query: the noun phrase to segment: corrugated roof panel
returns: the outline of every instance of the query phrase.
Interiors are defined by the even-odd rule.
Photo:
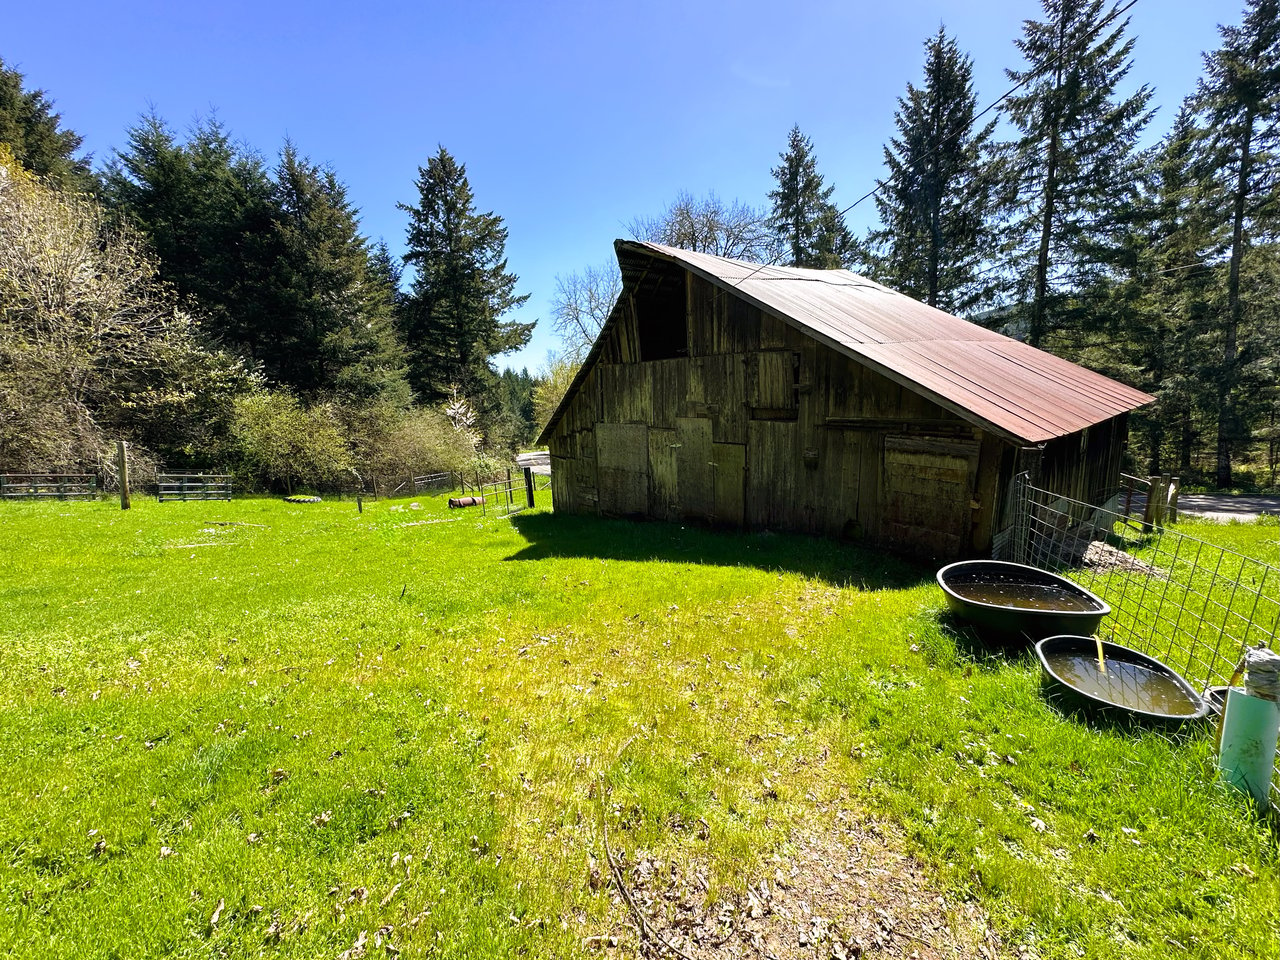
[[[1038,443],[1075,432],[1151,402],[1154,397],[1065,360],[916,301],[851,272],[755,265],[712,255],[634,241],[618,241],[619,254],[646,251],[683,264],[723,288],[757,302],[763,308],[908,385],[946,407],[1027,442]]]

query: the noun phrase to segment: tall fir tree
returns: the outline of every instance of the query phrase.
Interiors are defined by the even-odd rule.
[[[402,333],[408,349],[410,384],[422,400],[435,401],[445,398],[455,386],[476,402],[492,406],[495,402],[496,375],[490,359],[525,345],[535,325],[499,319],[529,298],[514,292],[519,277],[508,271],[505,250],[508,229],[494,212],[477,213],[465,168],[442,147],[420,170],[415,184],[419,195],[418,206],[399,205],[409,216],[405,262],[414,268],[414,277],[402,314]]]
[[[1123,98],[1117,91],[1130,69],[1133,39],[1123,39],[1129,20],[1116,23],[1102,0],[1043,0],[1044,21],[1024,21],[1024,35],[1015,42],[1026,62],[1026,69],[1005,71],[1010,79],[1026,87],[1008,101],[1008,115],[1022,134],[1007,153],[1012,215],[1005,234],[1011,238],[1005,257],[1026,341],[1040,347],[1049,333],[1078,326],[1083,320],[1074,309],[1073,294],[1105,280],[1128,225],[1124,219],[1132,209],[1136,176],[1135,142],[1152,115],[1148,105],[1153,92],[1146,86]]]
[[[795,125],[789,133],[787,150],[780,154],[781,164],[770,172],[778,185],[769,194],[772,204],[771,224],[790,266],[830,269],[842,268],[850,257],[854,244],[840,212],[830,200],[835,186],[825,186],[822,175],[818,173],[812,142]]]
[[[1157,403],[1133,414],[1134,451],[1145,458],[1148,471],[1158,475],[1175,464],[1184,477],[1190,474],[1201,415],[1214,407],[1216,365],[1210,348],[1212,308],[1221,292],[1221,271],[1213,264],[1214,228],[1203,202],[1203,185],[1207,176],[1203,154],[1197,148],[1202,134],[1189,107],[1183,105],[1168,135],[1147,156],[1141,183],[1142,200],[1117,263],[1118,281],[1097,292],[1109,321],[1081,358],[1088,365],[1157,396]]]
[[[328,395],[357,402],[380,400],[404,408],[410,401],[403,350],[393,326],[394,294],[388,286],[392,278],[377,275],[367,242],[359,232],[358,219],[336,174],[301,157],[292,143],[286,141],[274,177],[275,230],[278,255],[270,286],[278,337],[263,357],[264,367],[273,380],[290,385],[308,400]]]
[[[279,250],[274,226],[275,211],[271,179],[261,159],[234,144],[226,129],[214,119],[198,124],[185,143],[154,113],[129,131],[127,149],[118,153],[101,178],[104,202],[147,236],[157,257],[162,279],[172,284],[181,296],[194,299],[207,332],[251,362],[260,363],[270,356],[279,333],[268,287]]]
[[[1221,341],[1218,377],[1218,435],[1215,471],[1218,486],[1231,486],[1234,448],[1248,436],[1247,418],[1241,408],[1248,366],[1256,366],[1262,355],[1277,348],[1257,338],[1264,325],[1251,322],[1246,284],[1242,281],[1251,247],[1276,240],[1280,227],[1280,7],[1275,0],[1248,0],[1241,25],[1220,27],[1222,46],[1205,56],[1205,72],[1194,98],[1207,132],[1205,143],[1213,173],[1210,202],[1230,231],[1223,244],[1228,252],[1226,302],[1218,326]]]
[[[53,105],[43,90],[25,90],[23,73],[8,67],[0,58],[0,143],[8,147],[15,160],[24,168],[60,188],[85,191],[92,187],[93,181],[87,160],[76,156],[83,139],[74,131],[61,127],[61,116],[53,110]]]
[[[925,43],[924,85],[908,84],[906,96],[899,99],[895,119],[898,134],[883,149],[888,176],[879,182],[875,199],[881,226],[868,235],[867,272],[886,285],[948,312],[965,313],[990,298],[990,285],[982,268],[991,248],[994,187],[987,147],[996,121],[976,128],[977,99],[972,80],[972,62],[942,28]]]

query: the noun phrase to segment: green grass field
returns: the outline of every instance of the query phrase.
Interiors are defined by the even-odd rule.
[[[21,957],[251,957],[428,956],[598,956],[587,938],[626,931],[627,911],[591,873],[604,859],[602,816],[615,854],[702,881],[708,900],[731,905],[795,849],[801,835],[848,817],[884,822],[883,841],[912,853],[949,904],[981,906],[1009,957],[1280,957],[1280,855],[1274,834],[1210,776],[1211,747],[1204,731],[1177,744],[1154,734],[1088,727],[1044,703],[1031,657],[987,655],[949,633],[932,573],[874,552],[800,537],[719,533],[671,525],[557,517],[544,508],[509,519],[446,510],[442,499],[421,499],[418,511],[401,502],[292,506],[268,499],[186,505],[138,500],[128,513],[111,504],[0,504],[0,953]],[[821,941],[806,956],[832,956]]]

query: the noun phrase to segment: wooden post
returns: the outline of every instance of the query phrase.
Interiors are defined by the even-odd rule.
[[[1172,478],[1170,474],[1163,474],[1161,477],[1161,483],[1159,513],[1159,525],[1163,528],[1168,516],[1168,512],[1170,493],[1170,489]]]
[[[508,508],[512,507],[514,502],[512,484],[512,477],[510,468],[507,468],[506,473],[506,488],[508,503]]]
[[[1153,527],[1163,527],[1168,491],[1169,475],[1162,476],[1150,476],[1147,494],[1147,502],[1143,517],[1144,528],[1149,530]]]
[[[1170,484],[1168,502],[1168,519],[1170,523],[1176,523],[1178,519],[1178,500],[1180,489],[1180,477],[1172,477]]]
[[[527,501],[527,506],[532,509],[535,505],[535,490],[532,467],[525,466],[524,473]]]
[[[126,441],[120,440],[117,443],[117,465],[119,477],[121,509],[126,510],[131,508],[128,473],[127,446]]]

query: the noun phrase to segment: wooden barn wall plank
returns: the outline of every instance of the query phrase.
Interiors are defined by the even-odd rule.
[[[745,443],[748,415],[748,410],[745,400],[745,385],[747,361],[746,354],[734,353],[707,359],[707,364],[704,370],[706,398],[711,415],[714,442]]]
[[[763,408],[779,411],[794,411],[797,407],[800,364],[800,356],[798,352],[783,350],[770,351],[759,351],[750,355],[749,372],[747,379],[749,404],[754,408]]]
[[[646,364],[650,371],[650,386],[651,394],[649,406],[651,412],[650,425],[664,429],[674,429],[676,420],[690,414],[689,407],[690,382],[693,363],[686,359],[670,359]]]
[[[652,421],[652,370],[654,364],[635,364],[604,365],[599,367],[601,406],[600,418],[602,422],[621,423],[639,423],[646,424]]]
[[[990,546],[998,513],[1003,504],[1000,472],[1004,450],[1010,446],[993,435],[985,432],[981,435],[977,478],[974,486],[973,497],[975,504],[972,531],[968,549],[973,555],[985,552]]]
[[[719,525],[739,527],[744,523],[745,500],[746,448],[745,444],[712,443],[712,460],[714,472],[714,496],[713,519]]]
[[[715,482],[712,464],[712,425],[709,419],[702,417],[678,418],[676,426],[677,439],[676,462],[680,512],[683,517],[706,519],[711,517],[715,510]]]
[[[598,477],[599,507],[602,513],[617,515],[644,515],[649,507],[649,475],[647,426],[643,424],[619,423],[599,423],[595,429],[597,452],[596,460]]]
[[[658,519],[675,520],[680,519],[680,503],[678,479],[677,453],[680,447],[677,429],[650,428],[648,432],[649,482],[649,515]]]
[[[703,278],[690,275],[686,285],[689,308],[689,349],[690,357],[704,357],[714,353],[714,342],[715,326],[713,320],[713,305],[718,289]]]
[[[758,308],[696,276],[689,275],[687,281],[689,313],[689,341],[690,355],[696,357],[745,352],[754,349],[759,342],[762,314]]]
[[[616,327],[618,362],[625,364],[637,363],[640,359],[639,338],[637,315],[634,298],[625,296],[622,301],[620,320]]]
[[[793,521],[802,514],[796,504],[796,477],[798,466],[795,423],[787,421],[753,421],[748,423],[746,500],[745,507],[746,520],[752,527],[774,529],[793,529],[797,526]]]
[[[806,476],[810,502],[816,506],[813,522],[814,531],[830,536],[860,538],[865,535],[859,516],[859,501],[863,494],[861,475],[862,448],[867,438],[863,433],[855,431],[820,430],[817,435],[817,468],[810,468],[805,451],[801,451],[802,473]]]
[[[764,350],[775,350],[784,348],[787,343],[789,325],[774,315],[766,313],[761,313],[759,321],[759,333],[758,348]]]

